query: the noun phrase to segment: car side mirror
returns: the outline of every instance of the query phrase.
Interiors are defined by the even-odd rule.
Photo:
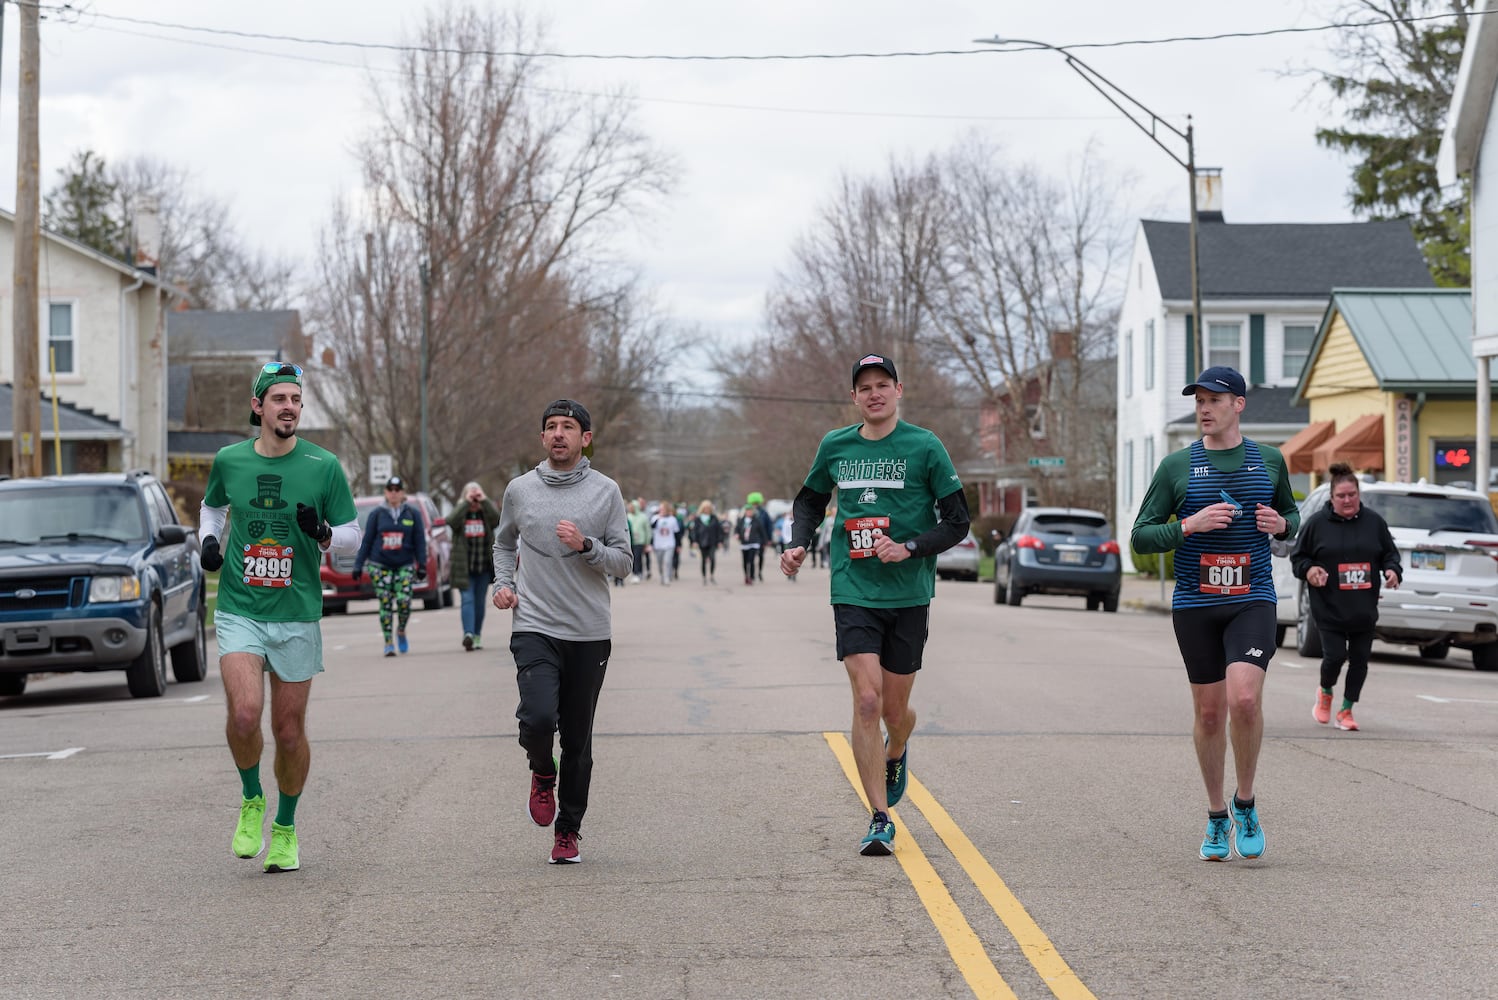
[[[158,545],[166,545],[181,544],[187,541],[189,533],[185,526],[177,524],[169,524],[161,527],[157,534],[156,541]]]

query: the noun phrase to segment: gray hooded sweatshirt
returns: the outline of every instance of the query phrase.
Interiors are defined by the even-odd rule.
[[[626,577],[632,572],[633,558],[624,501],[616,482],[591,468],[586,457],[572,470],[557,473],[546,461],[507,485],[493,548],[496,587],[513,589],[520,601],[513,611],[512,632],[535,632],[561,640],[589,641],[611,639],[609,576]],[[592,544],[589,552],[576,552],[558,539],[556,529],[560,520],[572,521]]]

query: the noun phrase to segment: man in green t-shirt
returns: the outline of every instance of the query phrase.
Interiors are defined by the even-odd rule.
[[[253,389],[251,424],[261,427],[258,437],[220,449],[213,463],[200,513],[201,563],[206,571],[219,570],[228,556],[231,568],[220,577],[215,627],[228,714],[227,739],[243,785],[240,818],[231,844],[234,855],[253,859],[264,849],[263,820],[266,804],[258,772],[264,744],[260,726],[265,702],[264,674],[269,673],[278,805],[264,871],[296,871],[300,860],[293,816],[311,764],[304,724],[312,677],[322,671],[320,564],[324,550],[353,555],[360,542],[357,512],[348,482],[336,455],[296,436],[302,410],[301,367],[272,361],[258,370]]]
[[[882,354],[866,354],[852,366],[852,399],[863,420],[825,435],[793,507],[793,538],[780,558],[781,572],[793,577],[801,567],[835,489],[838,498],[830,551],[831,589],[838,658],[843,661],[855,697],[851,747],[873,815],[859,853],[878,856],[891,854],[895,828],[888,811],[902,798],[907,782],[908,740],[917,719],[908,702],[928,634],[928,610],[935,591],[935,556],[966,538],[970,519],[962,486],[943,444],[932,432],[898,419],[898,403],[904,394],[894,363]],[[888,736],[881,741],[881,718]]]

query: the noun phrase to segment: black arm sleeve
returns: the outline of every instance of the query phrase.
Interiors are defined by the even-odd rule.
[[[793,501],[792,547],[808,548],[819,526],[824,519],[827,505],[831,498],[831,494],[818,493],[804,485]]]
[[[939,499],[937,505],[939,520],[937,525],[911,540],[915,543],[914,558],[922,558],[936,555],[961,542],[968,533],[970,525],[970,515],[963,490],[959,488]]]

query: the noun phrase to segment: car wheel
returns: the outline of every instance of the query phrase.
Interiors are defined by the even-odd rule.
[[[442,606],[446,608],[450,608],[454,606],[455,596],[450,582],[442,587]]]
[[[1120,596],[1120,591],[1116,589],[1103,597],[1102,608],[1105,613],[1116,613],[1118,609]]]
[[[348,610],[348,606],[347,602],[325,602],[323,609],[324,615],[341,614],[347,614]]]
[[[1282,625],[1276,625],[1275,636],[1276,647],[1283,647],[1288,630],[1288,626]]]
[[[995,604],[1003,604],[1005,601],[1005,589],[1000,583],[998,573],[996,568],[994,582],[994,595],[993,599]]]
[[[149,615],[145,647],[135,661],[128,666],[126,672],[127,685],[131,695],[137,698],[162,696],[166,687],[166,651],[162,638],[161,615],[160,608],[153,604]]]
[[[1095,594],[1089,594],[1086,599],[1086,610],[1091,611],[1095,611],[1100,607],[1102,600],[1100,596]]]
[[[426,610],[431,611],[440,610],[443,606],[443,599],[440,591],[435,585],[429,594],[423,597],[423,606]]]
[[[173,676],[178,683],[201,682],[206,675],[207,669],[206,636],[206,605],[200,598],[193,638],[173,648],[171,652]]]
[[[1011,566],[1006,591],[1006,603],[1010,606],[1020,606],[1023,596],[1022,592],[1016,585],[1013,572]]]
[[[29,675],[23,673],[17,674],[0,674],[0,696],[18,696],[24,693]]]
[[[1450,643],[1446,641],[1441,641],[1435,643],[1419,646],[1419,652],[1421,657],[1435,660],[1445,659],[1449,653]]]
[[[1481,672],[1491,672],[1498,671],[1498,641],[1472,647],[1471,651],[1474,668]]]
[[[1319,658],[1322,654],[1323,648],[1319,631],[1309,609],[1309,601],[1306,589],[1302,586],[1298,600],[1298,611],[1296,627],[1297,650],[1300,655],[1312,658]]]

